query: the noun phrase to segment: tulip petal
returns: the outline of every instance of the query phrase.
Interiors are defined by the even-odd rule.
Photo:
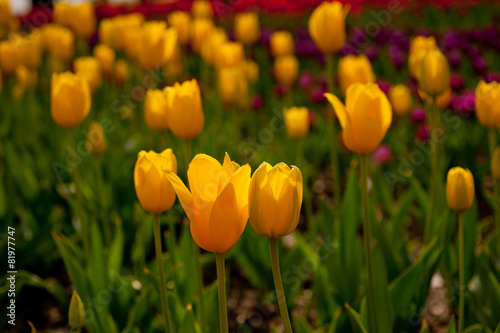
[[[264,161],[254,173],[251,179],[249,191],[249,200],[250,222],[254,230],[260,235],[270,237],[272,225],[274,223],[275,207],[276,199],[275,201],[273,192],[268,180],[267,172],[273,168],[267,163]]]
[[[275,222],[272,227],[272,237],[277,238],[290,234],[296,228],[299,221],[300,215],[301,204],[299,201],[298,190],[295,182],[288,180],[284,186],[281,194],[276,203],[277,208],[275,218]]]
[[[325,96],[332,106],[337,116],[342,127],[342,129],[346,127],[348,122],[348,118],[345,106],[344,105],[338,98],[338,97],[330,93],[325,93],[324,96]]]

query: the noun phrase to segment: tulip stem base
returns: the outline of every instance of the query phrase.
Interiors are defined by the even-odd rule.
[[[459,233],[458,237],[459,259],[459,314],[458,333],[462,333],[464,325],[464,317],[465,295],[466,286],[465,283],[465,278],[464,273],[465,275],[464,264],[464,212],[458,213],[459,227],[458,233]]]
[[[164,319],[165,323],[165,333],[173,333],[172,325],[171,321],[167,295],[166,291],[165,278],[163,266],[162,253],[162,238],[160,226],[160,215],[156,214],[154,216],[154,236],[156,257],[158,268],[158,279],[160,292],[161,306]]]
[[[432,222],[435,212],[436,200],[438,200],[438,193],[437,193],[439,184],[438,183],[439,180],[438,171],[439,166],[438,161],[438,145],[435,138],[437,125],[438,122],[437,117],[437,113],[436,102],[434,97],[428,105],[428,113],[430,121],[430,132],[431,134],[429,138],[430,142],[430,152],[431,156],[430,175],[429,202],[426,217],[424,228],[424,241],[427,241],[431,239],[430,232]]]
[[[335,208],[339,208],[340,204],[341,189],[340,186],[340,179],[339,162],[338,155],[337,134],[337,130],[333,113],[327,116],[327,122],[329,138],[331,146],[331,156],[333,192],[333,200]],[[334,58],[333,54],[327,54],[326,57],[328,89],[328,92],[334,93]]]
[[[227,304],[226,297],[225,274],[225,264],[224,253],[215,253],[216,257],[217,274],[218,292],[219,309],[220,327],[220,333],[228,333],[228,323]]]
[[[361,190],[363,209],[364,246],[367,274],[367,279],[368,285],[367,289],[368,293],[367,296],[368,310],[370,333],[378,333],[378,326],[377,319],[378,321],[377,308],[375,294],[374,276],[373,257],[372,244],[371,246],[372,238],[369,207],[368,188],[368,155],[362,154],[360,157],[360,166]]]
[[[284,327],[285,333],[293,333],[292,328],[286,302],[282,281],[279,265],[278,248],[278,240],[275,238],[269,238],[272,267],[274,282],[276,291],[276,295],[278,302],[280,313]]]
[[[72,161],[73,178],[75,185],[75,191],[77,199],[77,215],[80,220],[81,230],[81,234],[83,242],[84,252],[85,250],[86,257],[90,259],[90,252],[89,235],[87,221],[84,220],[84,214],[82,202],[82,197],[80,183],[80,178],[79,174],[78,165],[76,161]],[[73,154],[77,154],[76,146],[73,131],[68,129],[69,143],[73,152]]]

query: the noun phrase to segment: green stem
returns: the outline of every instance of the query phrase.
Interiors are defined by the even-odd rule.
[[[208,315],[205,303],[204,295],[203,276],[203,272],[202,267],[200,261],[200,251],[197,245],[192,238],[192,243],[193,259],[195,264],[196,274],[196,292],[199,296],[201,312],[202,321],[201,326],[203,332],[206,332],[208,327]]]
[[[378,329],[378,319],[375,295],[374,274],[373,259],[373,255],[371,243],[371,226],[369,209],[368,186],[367,187],[368,179],[368,155],[360,155],[361,181],[361,189],[363,209],[364,245],[364,250],[366,259],[368,287],[368,303],[369,307],[368,311],[370,327],[370,333],[377,333]]]
[[[317,223],[312,223],[313,211],[311,189],[309,185],[310,171],[309,165],[306,160],[304,154],[303,139],[299,139],[297,146],[297,152],[298,156],[297,159],[297,164],[300,168],[302,170],[304,182],[303,190],[304,198],[305,211],[308,225],[312,226],[314,228],[313,237],[317,234]]]
[[[494,220],[498,230],[500,230],[500,220],[499,199],[499,193],[498,184],[497,180],[493,177],[494,189]],[[489,135],[489,142],[490,158],[492,161],[493,157],[494,151],[496,147],[496,129],[494,128],[490,128],[488,133]]]
[[[269,238],[272,267],[274,281],[276,292],[276,296],[278,300],[279,307],[280,313],[284,327],[285,333],[293,333],[292,328],[286,302],[281,276],[279,265],[277,238]]]
[[[335,208],[339,208],[341,192],[340,185],[339,159],[338,157],[337,130],[333,114],[332,114],[327,117],[327,128],[331,146],[331,161],[333,189],[333,200]],[[328,87],[328,91],[332,94],[334,91],[334,80],[333,76],[334,70],[334,59],[333,54],[327,54],[326,57],[327,69]]]
[[[459,240],[459,316],[458,333],[462,333],[464,325],[464,316],[465,296],[466,284],[465,286],[464,255],[464,212],[460,212],[458,215],[459,225],[459,236],[458,234]]]
[[[189,140],[185,140],[185,154],[186,170],[186,172],[188,168],[190,163],[191,157],[191,141]]]
[[[81,192],[79,171],[76,161],[72,161],[73,178],[75,185],[75,189],[77,200],[77,213],[79,220],[80,218],[81,231],[83,242],[84,250],[88,259],[90,259],[90,251],[89,238],[88,227],[87,223],[84,219],[84,213],[83,209]],[[69,139],[69,143],[71,147],[74,154],[77,154],[76,145],[72,129],[68,130]]]
[[[430,121],[430,134],[429,138],[430,142],[430,149],[431,157],[430,174],[429,197],[429,203],[425,222],[424,231],[424,242],[427,242],[430,238],[431,226],[435,211],[435,202],[437,199],[437,191],[438,187],[437,181],[439,180],[438,175],[438,145],[435,139],[437,124],[437,111],[435,105],[435,99],[433,99],[428,106],[428,113]]]
[[[229,333],[228,326],[228,319],[226,297],[225,274],[225,270],[224,253],[215,253],[216,257],[217,274],[218,290],[219,311],[220,325],[220,333]]]
[[[172,325],[170,315],[168,304],[167,294],[165,286],[165,281],[163,265],[162,254],[162,239],[160,227],[160,215],[155,213],[154,218],[154,236],[156,257],[158,268],[158,274],[160,294],[161,303],[162,311],[165,323],[165,333],[173,333]]]
[[[175,223],[175,219],[171,216],[168,215],[168,210],[167,213],[167,221],[169,229],[169,250],[174,261],[175,263],[175,256],[176,250],[175,252],[176,242]]]
[[[105,203],[106,197],[104,191],[103,173],[102,170],[103,166],[102,165],[102,156],[95,156],[95,165],[97,177],[97,188],[98,192],[100,213],[102,221],[104,231],[106,239],[110,242],[111,238],[110,222],[108,219],[107,210],[107,206]]]

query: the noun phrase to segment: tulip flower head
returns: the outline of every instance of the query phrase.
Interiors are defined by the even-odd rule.
[[[468,169],[464,169],[460,167],[455,167],[450,169],[447,175],[446,188],[447,201],[451,209],[457,212],[462,212],[468,210],[473,204],[475,194],[473,174]]]
[[[207,0],[195,0],[192,5],[191,10],[192,16],[198,19],[199,18],[204,18],[211,19],[213,16],[213,11],[211,2]]]
[[[153,130],[160,131],[166,131],[168,128],[168,109],[167,94],[162,90],[158,90],[154,89],[147,91],[144,103],[144,110],[145,120],[148,127]]]
[[[102,80],[101,66],[99,60],[94,57],[82,57],[74,60],[74,69],[76,74],[86,79],[92,92],[94,92],[100,87]]]
[[[172,185],[165,175],[166,169],[173,174],[177,174],[177,160],[171,149],[166,149],[161,153],[141,151],[138,155],[134,170],[134,182],[136,193],[140,203],[145,210],[154,214],[160,214],[170,209],[175,201],[175,192]]]
[[[368,58],[364,55],[347,55],[339,60],[338,65],[338,71],[339,79],[342,91],[344,95],[348,87],[352,84],[357,82],[366,84],[375,82],[375,75],[373,72],[371,64]]]
[[[392,111],[391,106],[386,96],[376,84],[370,83],[367,84],[355,83],[350,85],[346,92],[346,106],[337,97],[330,93],[324,93],[325,96],[331,104],[338,118],[343,130],[342,135],[345,144],[348,149],[359,154],[367,154],[372,152],[379,146],[392,122]]]
[[[215,28],[213,21],[204,18],[200,18],[194,20],[191,25],[190,33],[191,41],[191,45],[192,49],[196,52],[200,52],[202,46],[205,41],[210,35]]]
[[[79,125],[87,116],[90,110],[91,102],[91,94],[88,82],[82,77],[69,72],[59,74],[55,73],[52,75],[51,90],[51,115],[54,121],[61,126],[70,129]]]
[[[294,107],[284,110],[284,116],[286,131],[289,137],[293,139],[301,139],[307,136],[310,127],[309,116],[309,110],[304,107]]]
[[[108,74],[108,75],[112,73],[114,65],[115,57],[115,53],[113,49],[107,45],[105,44],[99,44],[94,48],[93,53],[94,56],[99,62],[103,71]]]
[[[107,145],[106,138],[102,126],[97,122],[92,122],[89,127],[89,130],[87,136],[87,141],[86,146],[88,151],[92,153],[95,156],[101,155],[105,152]]]
[[[479,121],[484,127],[491,128],[496,128],[500,127],[500,84],[496,82],[486,83],[484,81],[480,81],[476,88],[475,93],[475,100],[476,114]]]
[[[292,55],[287,55],[285,56],[281,56],[275,59],[274,66],[274,74],[278,82],[283,85],[287,87],[291,87],[296,81],[298,77],[299,68],[299,64],[297,58]]]
[[[202,43],[201,50],[201,54],[203,58],[207,63],[214,66],[218,58],[218,54],[220,50],[222,45],[228,41],[228,37],[226,31],[220,28],[214,28]]]
[[[223,253],[232,248],[239,238],[244,230],[248,219],[248,195],[251,169],[248,164],[240,167],[237,163],[232,162],[228,154],[226,153],[223,165],[213,158],[204,154],[197,154],[190,164],[187,174],[190,191],[174,173],[166,172],[165,174],[172,184],[176,192],[180,202],[190,221],[190,228],[192,236],[198,246],[208,251],[216,253]]]
[[[428,51],[433,50],[437,50],[436,42],[433,36],[428,37],[422,36],[418,36],[411,40],[408,62],[409,72],[412,77],[418,78],[420,71],[420,66],[423,59]]]
[[[249,218],[253,229],[260,235],[272,238],[278,238],[292,233],[298,225],[303,196],[303,183],[301,171],[295,166],[290,167],[284,163],[279,163],[273,167],[264,161],[254,173],[250,183],[249,196]]]
[[[402,84],[397,84],[399,85],[392,86],[389,91],[388,96],[392,106],[392,108],[395,114],[401,116],[408,114],[412,107],[412,98],[410,90],[407,86]]]
[[[182,11],[175,11],[170,13],[168,17],[168,21],[171,27],[172,27],[177,31],[179,43],[183,45],[187,44],[189,41],[189,32],[191,20],[189,13]]]
[[[245,73],[241,67],[234,68],[223,68],[219,69],[218,74],[218,80],[217,80],[219,92],[224,102],[229,104],[233,104],[245,101],[247,97],[248,91],[248,85]]]
[[[277,57],[294,54],[295,50],[295,46],[293,37],[290,32],[286,31],[276,31],[271,35],[270,40],[270,46],[271,52],[274,57]]]
[[[450,71],[447,59],[439,50],[430,50],[424,56],[420,65],[420,73],[417,77],[419,87],[426,95],[435,98],[447,91],[450,87]]]
[[[235,16],[234,25],[234,32],[236,39],[244,44],[249,45],[253,44],[259,40],[260,36],[260,31],[259,18],[257,12],[250,12],[246,13],[240,13]]]
[[[345,30],[345,18],[350,8],[349,6],[344,6],[339,2],[336,1],[332,2],[323,1],[312,13],[308,23],[309,33],[314,42],[320,51],[325,54],[337,52],[344,46],[346,37]]]
[[[229,42],[222,43],[219,47],[217,54],[216,65],[217,63],[217,68],[229,68],[240,67],[243,65],[245,56],[244,53],[244,49],[242,44],[238,42],[231,42],[227,41]]]

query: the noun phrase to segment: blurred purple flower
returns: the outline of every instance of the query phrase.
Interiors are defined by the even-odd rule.
[[[374,163],[378,165],[382,165],[385,164],[391,160],[392,156],[392,152],[390,148],[387,144],[381,144],[372,154],[372,158]]]
[[[387,95],[391,87],[391,84],[385,80],[377,79],[376,82],[380,89],[381,90]]]
[[[420,106],[417,106],[412,110],[410,114],[410,118],[413,123],[417,124],[425,122],[426,118],[426,113],[424,108]]]
[[[461,74],[457,73],[453,73],[451,76],[450,81],[450,86],[453,91],[458,91],[464,88],[464,80]]]
[[[269,48],[270,40],[270,38],[273,32],[274,32],[273,30],[268,28],[262,27],[261,30],[260,43]]]
[[[378,56],[380,52],[380,48],[375,44],[373,44],[371,45],[365,49],[364,53],[370,61],[372,61]]]
[[[285,86],[278,84],[277,84],[274,89],[277,96],[281,98],[282,97],[288,92],[288,88]]]
[[[429,135],[429,131],[427,125],[423,124],[417,130],[417,137],[419,141],[426,142],[428,139]]]
[[[486,73],[483,76],[484,80],[488,83],[493,82],[500,82],[500,73],[491,71]]]
[[[300,73],[298,80],[298,84],[300,88],[305,90],[311,87],[311,86],[314,82],[314,78],[311,72],[309,71],[304,71]]]
[[[326,100],[325,96],[324,98],[324,93],[328,92],[323,87],[319,86],[312,88],[309,94],[309,99],[316,103],[324,103]]]
[[[257,110],[261,108],[262,107],[264,103],[264,99],[259,95],[253,95],[251,99],[251,106],[253,110]]]
[[[447,53],[447,57],[449,61],[451,67],[455,69],[459,67],[461,63],[462,58],[462,54],[460,50],[456,49],[452,49]]]
[[[399,70],[403,67],[405,56],[404,52],[397,46],[393,45],[388,46],[389,54],[389,55],[395,67]]]
[[[477,73],[481,73],[485,71],[488,67],[486,60],[483,57],[479,56],[473,61],[473,65],[475,70]]]

